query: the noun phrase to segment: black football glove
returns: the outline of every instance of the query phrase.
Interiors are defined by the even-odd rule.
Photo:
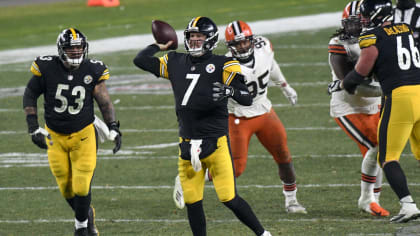
[[[45,140],[46,136],[48,139],[52,139],[51,138],[50,134],[44,129],[39,127],[34,132],[30,133],[31,138],[33,143],[37,145],[39,147],[43,149],[48,149],[48,147]]]
[[[39,147],[43,149],[47,149],[48,147],[46,143],[45,138],[46,136],[48,139],[52,139],[49,133],[44,129],[39,127],[38,121],[37,119],[37,115],[33,114],[30,115],[27,115],[26,119],[28,127],[28,132],[31,137],[33,143],[35,144]]]
[[[120,150],[122,142],[121,135],[122,137],[122,134],[119,129],[120,124],[118,120],[118,122],[113,121],[115,122],[111,122],[108,126],[110,132],[109,137],[110,135],[111,140],[113,140],[115,144],[115,148],[114,146],[113,151],[114,154]]]
[[[328,91],[327,91],[330,96],[333,92],[341,91],[343,89],[340,86],[341,81],[340,80],[336,80],[328,84]]]
[[[234,89],[230,86],[223,84],[219,82],[215,82],[214,84],[213,82],[213,101],[220,101],[227,97],[232,97],[234,93]]]

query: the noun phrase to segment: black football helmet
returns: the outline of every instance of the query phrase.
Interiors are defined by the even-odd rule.
[[[392,19],[392,4],[391,0],[362,0],[360,4],[360,12],[364,19],[362,19],[362,24],[366,27],[377,27],[381,25],[386,21],[391,21]]]
[[[187,26],[184,32],[184,44],[186,49],[189,54],[193,56],[198,57],[210,51],[211,51],[217,47],[218,39],[218,29],[216,25],[210,18],[206,17],[200,17],[200,16],[192,19]],[[200,48],[192,48],[189,41],[190,37],[190,33],[195,33],[193,32],[205,34],[206,38]]]
[[[58,35],[57,40],[58,53],[60,58],[64,65],[72,69],[78,68],[85,58],[87,58],[88,50],[88,44],[86,36],[78,30],[74,28],[69,28],[64,30]]]
[[[401,10],[404,10],[412,8],[416,6],[416,1],[414,0],[396,0],[396,7]]]

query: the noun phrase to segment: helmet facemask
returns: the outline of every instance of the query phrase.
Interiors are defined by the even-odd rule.
[[[191,30],[186,30],[184,33],[184,42],[187,52],[192,56],[197,57],[201,56],[217,47],[217,44],[218,32],[217,32],[211,36],[208,35],[198,31],[199,30],[189,29]],[[190,40],[191,33],[199,33],[205,36],[205,39],[201,40],[202,39],[196,40]],[[199,45],[199,47],[196,46]]]
[[[351,38],[358,38],[362,30],[362,25],[361,21],[360,16],[358,16],[352,15],[354,16],[350,16],[346,19],[342,19],[342,24],[345,34]]]
[[[77,30],[73,29],[66,29],[58,36],[57,40],[57,44],[59,57],[65,66],[71,69],[77,69],[83,61],[87,56],[88,52],[88,44],[84,35]]]
[[[241,60],[245,60],[252,56],[254,51],[254,42],[253,35],[247,36],[243,34],[237,34],[239,35],[235,35],[235,39],[230,41],[227,41],[226,44],[229,49],[234,57]]]

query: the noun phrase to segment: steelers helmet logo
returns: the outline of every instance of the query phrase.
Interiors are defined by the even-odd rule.
[[[215,70],[215,65],[213,64],[208,64],[206,67],[206,71],[209,73],[213,73]]]
[[[84,78],[84,83],[86,84],[90,84],[93,80],[92,76],[88,75],[87,74]]]

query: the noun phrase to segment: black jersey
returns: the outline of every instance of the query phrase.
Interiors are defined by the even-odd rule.
[[[415,44],[411,29],[407,24],[401,23],[397,23],[375,28],[362,33],[359,39],[359,45],[361,49],[368,47],[373,45],[377,47],[379,54],[372,71],[379,81],[384,94],[389,94],[395,88],[406,85],[413,85],[420,84],[420,56],[419,51]]]
[[[193,58],[188,54],[174,52],[170,52],[159,58],[160,64],[159,76],[170,80],[175,98],[176,112],[178,119],[180,131],[180,136],[186,138],[198,138],[219,137],[228,134],[228,122],[227,99],[218,102],[212,101],[212,89],[214,81],[229,85],[234,80],[237,73],[240,73],[240,67],[239,62],[230,58],[213,54],[197,63],[193,63]]]
[[[93,90],[98,83],[109,78],[109,72],[107,67],[100,61],[89,59],[85,59],[81,64],[79,68],[75,70],[67,70],[57,56],[42,56],[36,58],[31,67],[31,71],[36,77],[41,91],[33,91],[39,94],[43,94],[44,98],[45,120],[48,127],[53,130],[59,133],[67,134],[79,131],[94,121],[94,113]]]
[[[416,42],[418,44],[420,40],[420,7],[416,6],[413,7],[408,9],[406,9],[402,10],[398,8],[394,8],[393,11],[393,15],[394,23],[404,23],[409,24],[413,31],[413,35]]]

